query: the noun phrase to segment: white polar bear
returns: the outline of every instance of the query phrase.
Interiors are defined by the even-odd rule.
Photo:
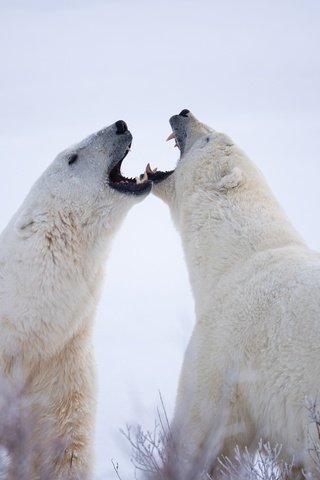
[[[307,453],[309,420],[304,396],[316,397],[320,389],[320,255],[309,249],[291,225],[267,185],[261,173],[231,139],[201,123],[187,109],[169,119],[173,132],[169,138],[174,138],[181,152],[180,160],[174,172],[159,172],[148,170],[150,179],[154,181],[153,192],[169,205],[173,219],[181,235],[195,302],[196,324],[186,352],[180,379],[172,431],[187,459],[181,478],[193,478],[192,467],[209,469],[217,467],[212,458],[222,454],[233,457],[234,445],[256,447],[260,438],[283,446],[284,458],[312,471],[314,467],[311,458]]]
[[[106,257],[111,240],[129,208],[147,195],[151,189],[151,182],[125,178],[121,173],[121,163],[131,147],[132,137],[125,122],[121,120],[90,136],[78,144],[59,154],[35,184],[24,202],[0,237],[0,318],[1,332],[0,373],[8,384],[18,384],[27,413],[36,419],[27,439],[35,453],[28,479],[48,478],[48,474],[43,476],[44,465],[51,464],[52,479],[89,479],[91,474],[93,434],[95,415],[95,369],[91,345],[93,321],[101,287]],[[1,444],[6,444],[6,439],[0,439]]]

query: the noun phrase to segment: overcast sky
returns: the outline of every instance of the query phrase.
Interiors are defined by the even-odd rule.
[[[32,184],[58,152],[96,130],[119,119],[126,120],[134,136],[133,150],[125,161],[124,172],[129,175],[140,173],[148,162],[163,169],[173,168],[179,153],[165,139],[170,132],[168,117],[184,108],[190,109],[196,116],[216,129],[225,131],[244,149],[260,168],[294,224],[312,248],[320,249],[319,207],[320,69],[320,3],[316,0],[228,0],[220,1],[190,0],[132,1],[114,0],[0,0],[0,106],[0,229],[4,227],[24,198]],[[114,478],[110,458],[117,460],[124,480],[133,478],[127,446],[118,431],[127,422],[152,426],[160,389],[170,416],[173,409],[178,375],[184,352],[194,321],[193,304],[179,238],[172,224],[167,206],[151,196],[131,210],[115,240],[108,263],[104,290],[98,310],[95,333],[95,344],[100,386],[98,402],[97,440],[97,478]]]

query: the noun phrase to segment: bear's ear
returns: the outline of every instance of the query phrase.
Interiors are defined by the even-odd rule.
[[[35,231],[34,227],[35,223],[34,219],[31,213],[23,212],[18,218],[15,223],[15,226],[14,226],[16,234],[21,238],[27,238],[31,236]]]
[[[244,183],[244,178],[243,173],[240,168],[236,167],[234,167],[230,172],[223,176],[217,184],[217,188],[222,191],[225,190],[225,191],[236,188],[240,186]]]

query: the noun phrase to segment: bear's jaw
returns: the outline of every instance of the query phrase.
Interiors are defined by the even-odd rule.
[[[131,149],[131,143],[129,143],[125,152],[124,156],[109,170],[108,175],[108,185],[113,189],[125,194],[142,195],[150,192],[152,185],[151,181],[148,178],[146,171],[142,174],[134,178],[125,177],[121,172],[121,168],[123,160],[127,156]]]
[[[179,114],[171,117],[169,121],[172,128],[172,133],[168,136],[167,141],[171,140],[175,141],[174,147],[178,147],[180,154],[180,161],[186,150],[191,147],[190,140],[192,143],[192,134],[190,139],[190,133],[194,128],[202,125],[193,115],[188,109],[183,109]],[[150,180],[155,184],[160,183],[171,175],[176,170],[166,171],[147,171],[149,181]]]
[[[152,170],[149,165],[149,163],[146,168],[147,178],[148,176],[149,181],[150,181],[155,184],[162,182],[164,180],[174,173],[175,170],[165,171],[159,171],[156,169]]]

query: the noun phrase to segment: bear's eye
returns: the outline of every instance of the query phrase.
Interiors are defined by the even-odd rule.
[[[70,156],[68,160],[68,164],[71,165],[76,162],[78,158],[78,154],[75,153],[71,155]]]

